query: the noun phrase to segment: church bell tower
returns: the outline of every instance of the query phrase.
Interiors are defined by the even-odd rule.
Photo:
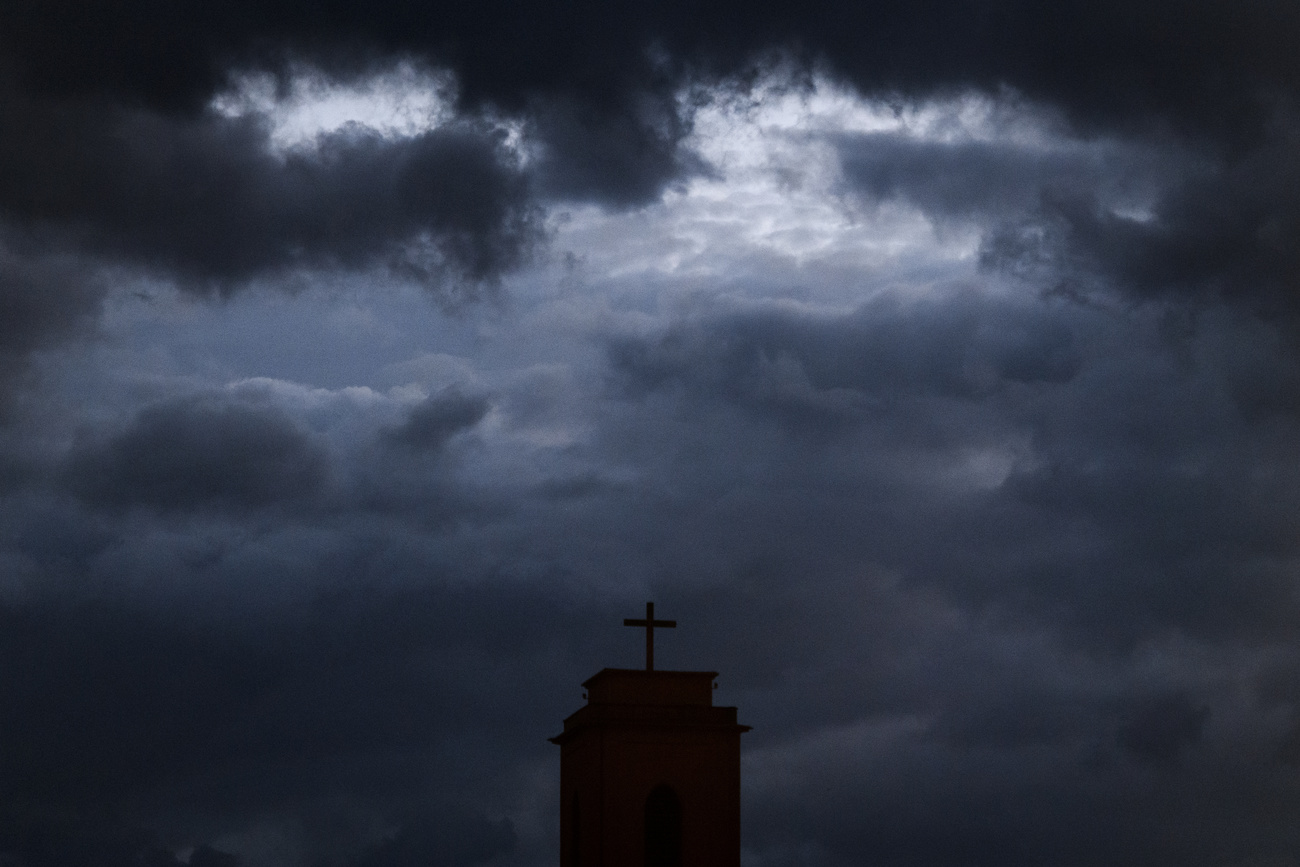
[[[550,740],[561,747],[561,867],[740,867],[740,735],[750,728],[737,723],[737,708],[712,706],[715,672],[657,671],[654,667],[654,628],[676,627],[675,621],[654,619],[654,603],[647,603],[646,619],[627,619],[625,625],[646,628],[646,669],[604,669],[584,682],[588,702],[565,720],[563,732]]]

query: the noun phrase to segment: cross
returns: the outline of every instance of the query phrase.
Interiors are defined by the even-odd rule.
[[[676,628],[676,620],[655,620],[654,615],[654,602],[646,602],[646,617],[642,619],[624,619],[624,626],[644,627],[646,631],[646,671],[654,671],[654,628]]]

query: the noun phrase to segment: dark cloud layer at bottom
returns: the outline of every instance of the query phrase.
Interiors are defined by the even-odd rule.
[[[0,748],[7,856],[28,867],[96,862],[92,855],[43,856],[32,835],[63,834],[63,847],[129,851],[128,864],[206,844],[255,864],[550,863],[554,846],[555,753],[545,740],[580,701],[578,684],[602,665],[634,664],[637,645],[617,624],[650,595],[682,625],[661,648],[665,665],[715,669],[746,722],[746,847],[754,864],[1282,864],[1295,852],[1300,659],[1295,652],[1296,415],[1253,410],[1242,389],[1291,357],[1275,326],[1224,307],[1206,312],[1192,330],[1172,333],[1157,310],[1113,311],[1036,298],[1010,300],[959,285],[921,299],[885,298],[846,313],[801,313],[781,304],[711,308],[636,334],[610,334],[600,361],[564,388],[526,379],[485,392],[448,392],[363,418],[362,433],[335,440],[330,417],[263,390],[155,402],[105,439],[73,446],[64,470],[7,495],[2,519],[9,572],[0,635]],[[116,495],[164,429],[174,467],[226,466],[206,500]],[[507,461],[541,425],[565,421],[590,433],[558,449],[533,447],[528,475]]]

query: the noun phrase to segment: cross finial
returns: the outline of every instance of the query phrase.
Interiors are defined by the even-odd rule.
[[[676,620],[655,620],[654,615],[654,602],[646,602],[646,615],[644,619],[624,619],[624,626],[644,627],[646,631],[646,671],[654,671],[654,631],[655,627],[666,628],[676,628]]]

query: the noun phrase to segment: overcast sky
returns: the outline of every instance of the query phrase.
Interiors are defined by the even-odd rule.
[[[1289,0],[986,2],[649,3],[44,0],[0,5],[0,864],[4,867],[538,867],[558,861],[558,749],[548,743],[600,667],[640,665],[641,636],[620,626],[649,600],[680,626],[659,639],[659,667],[720,671],[717,701],[741,708],[745,867],[1293,866],[1300,839],[1300,9]]]

